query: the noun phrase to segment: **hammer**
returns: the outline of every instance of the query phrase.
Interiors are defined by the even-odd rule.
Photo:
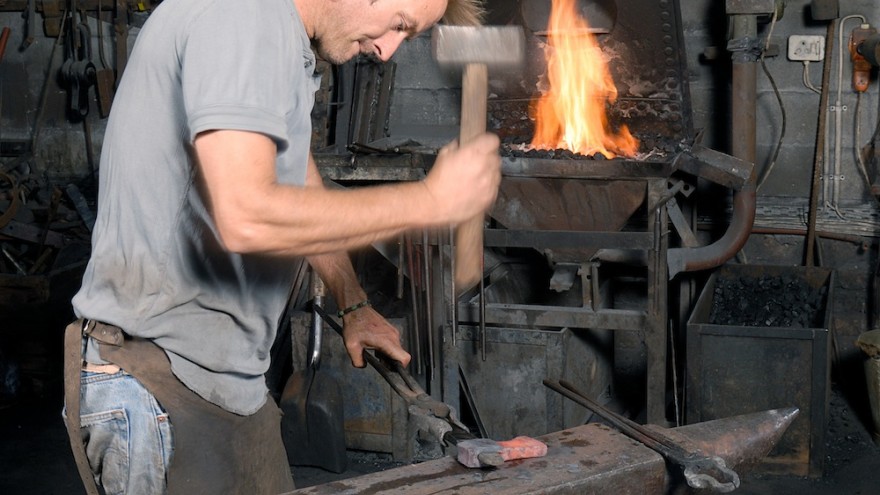
[[[486,131],[488,80],[488,68],[513,68],[521,64],[524,58],[525,37],[521,28],[514,26],[466,26],[438,25],[433,28],[432,39],[432,52],[437,63],[442,67],[463,67],[462,82],[461,117],[459,143],[463,145]],[[483,274],[483,214],[459,224],[455,236],[455,285],[462,292],[474,286]]]
[[[509,460],[542,457],[547,454],[547,445],[540,441],[529,437],[521,436],[507,441],[495,441],[487,439],[474,439],[464,440],[457,443],[458,461],[465,466],[470,468],[497,467]]]

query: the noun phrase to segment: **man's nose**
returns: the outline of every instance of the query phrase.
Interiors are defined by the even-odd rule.
[[[401,44],[407,38],[407,33],[400,31],[392,31],[387,33],[373,42],[375,57],[384,62],[388,61]]]

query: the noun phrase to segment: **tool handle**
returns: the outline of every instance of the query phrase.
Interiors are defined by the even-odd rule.
[[[0,61],[2,61],[11,31],[10,27],[4,27],[0,33]],[[32,22],[29,18],[28,23]]]
[[[310,289],[313,300],[313,306],[312,325],[309,342],[309,349],[308,364],[310,368],[317,369],[320,365],[320,361],[322,342],[323,318],[316,308],[323,308],[326,291],[324,283],[318,274],[313,270],[311,276],[310,285]]]
[[[470,63],[464,67],[462,86],[460,144],[464,145],[486,131],[488,86],[488,70],[485,64]],[[459,294],[473,287],[483,274],[483,239],[484,215],[480,214],[459,225],[455,237],[455,285]]]

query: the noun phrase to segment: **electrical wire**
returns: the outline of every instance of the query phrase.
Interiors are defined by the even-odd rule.
[[[778,102],[781,114],[781,125],[780,134],[777,141],[773,155],[769,163],[764,168],[756,187],[756,192],[759,191],[764,182],[769,175],[776,163],[779,155],[786,132],[787,118],[784,103],[777,85],[768,68],[765,62],[765,54],[769,49],[770,41],[777,19],[777,11],[774,11],[766,39],[764,47],[761,53],[760,60],[761,66],[770,83]]]
[[[810,61],[806,60],[803,63],[803,83],[805,87],[818,94],[821,94],[821,89],[814,86],[811,81],[809,70]]]
[[[871,182],[868,174],[866,165],[863,160],[861,146],[861,128],[860,121],[861,111],[862,93],[857,91],[857,99],[855,113],[854,150],[858,170],[861,174],[867,188],[870,192],[871,186]]]
[[[878,117],[874,132],[870,140],[871,144],[872,143],[876,142],[880,133],[880,86],[878,86],[878,114],[877,112]]]

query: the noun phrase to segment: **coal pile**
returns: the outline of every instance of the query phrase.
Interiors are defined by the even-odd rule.
[[[819,328],[823,324],[821,319],[827,290],[825,286],[817,287],[810,286],[805,279],[790,275],[776,277],[770,276],[753,277],[743,276],[717,279],[714,291],[714,298],[709,320],[711,324],[735,326],[768,327]]]
[[[579,161],[608,160],[602,153],[583,154],[564,149],[534,149],[529,143],[531,138],[517,141],[509,138],[502,138],[502,144],[500,152],[503,157],[534,159],[569,160]],[[639,136],[640,150],[634,157],[620,157],[626,159],[645,161],[656,160],[665,161],[670,156],[679,152],[681,143],[664,138]]]
[[[606,158],[602,153],[595,153],[591,155],[585,155],[568,150],[562,149],[545,150],[537,149],[518,149],[515,147],[507,147],[502,150],[502,155],[518,158],[543,159],[570,160],[605,160]]]

